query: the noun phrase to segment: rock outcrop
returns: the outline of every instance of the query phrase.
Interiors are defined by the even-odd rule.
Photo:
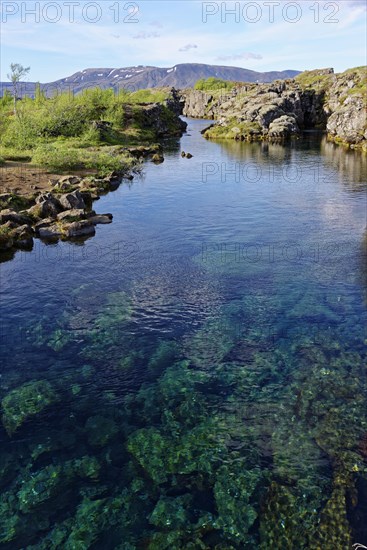
[[[292,79],[274,82],[270,84],[258,84],[248,83],[229,90],[207,92],[196,90],[183,90],[182,95],[184,102],[183,115],[192,117],[213,119],[217,122],[204,132],[206,138],[230,138],[238,140],[267,139],[282,139],[297,135],[304,129],[316,128],[327,132],[330,139],[367,150],[366,101],[366,68],[362,67],[335,74],[332,68],[305,72]]]
[[[13,194],[4,194],[0,195],[0,252],[6,252],[12,249],[32,249],[34,236],[47,241],[53,241],[80,238],[84,239],[95,235],[95,226],[101,224],[108,224],[112,222],[113,217],[111,213],[98,214],[91,209],[92,198],[97,199],[99,195],[107,192],[115,188],[115,174],[111,173],[110,175],[102,179],[90,176],[83,179],[79,177],[65,176],[52,182],[54,191],[35,195],[31,198],[26,198],[21,202],[33,204],[28,209],[17,211],[11,208],[1,208],[3,206],[10,206],[15,202]],[[73,191],[60,192],[66,182],[68,191],[73,187]],[[121,182],[121,176],[117,181],[119,186]]]

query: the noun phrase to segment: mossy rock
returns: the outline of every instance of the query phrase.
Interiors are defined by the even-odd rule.
[[[8,434],[11,435],[26,421],[39,413],[49,406],[57,401],[58,397],[56,393],[49,382],[42,380],[38,381],[33,381],[26,383],[19,387],[14,389],[3,398],[1,403],[2,407],[2,422]]]
[[[161,497],[157,503],[149,519],[149,522],[159,528],[167,529],[184,528],[189,524],[189,512],[192,499],[191,495],[187,494],[176,498],[170,497]]]
[[[222,529],[224,533],[235,541],[240,541],[244,543],[249,542],[248,532],[255,521],[258,515],[250,500],[261,478],[261,471],[258,469],[247,470],[245,464],[240,462],[233,462],[230,466],[224,465],[218,470],[216,482],[214,486],[214,493],[218,515],[218,519],[215,523],[216,527]]]
[[[24,480],[20,490],[18,493],[19,505],[19,509],[24,513],[28,513],[41,504],[55,497],[62,492],[64,483],[61,466],[50,465],[35,474],[30,475],[29,478]]]

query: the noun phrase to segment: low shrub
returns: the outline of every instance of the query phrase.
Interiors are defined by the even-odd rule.
[[[86,168],[93,169],[97,172],[99,176],[104,177],[110,173],[114,171],[120,173],[125,173],[133,166],[134,160],[129,157],[116,156],[108,152],[88,152],[83,159],[83,163]]]
[[[81,167],[80,152],[75,149],[59,149],[51,145],[40,145],[35,151],[32,157],[32,163],[45,168],[49,171],[62,172],[80,168]]]

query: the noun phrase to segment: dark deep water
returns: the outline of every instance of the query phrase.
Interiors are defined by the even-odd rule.
[[[348,549],[356,542],[367,544],[366,286],[366,156],[329,144],[313,133],[287,146],[205,141],[199,133],[208,121],[189,120],[188,133],[178,142],[170,143],[162,165],[145,164],[144,176],[95,202],[97,212],[113,212],[113,225],[98,227],[96,237],[81,244],[61,243],[47,247],[37,240],[31,253],[18,253],[12,261],[0,265],[0,326],[2,423],[0,427],[0,547],[6,549],[222,549]],[[194,154],[191,160],[180,157],[181,149]]]

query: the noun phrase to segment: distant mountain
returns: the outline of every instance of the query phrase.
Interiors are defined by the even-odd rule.
[[[76,73],[71,76],[49,83],[41,84],[41,88],[46,91],[47,95],[51,95],[56,91],[65,91],[70,90],[76,93],[84,89],[98,86],[102,88],[126,89],[132,91],[140,89],[159,87],[174,87],[180,89],[192,87],[200,78],[216,77],[221,79],[242,82],[252,82],[267,83],[277,79],[293,78],[301,71],[288,70],[282,71],[258,72],[242,68],[191,63],[185,64],[179,64],[169,68],[160,68],[152,66],[138,66],[123,68],[113,68],[87,69]],[[21,95],[33,95],[37,83],[27,82],[21,84]],[[5,89],[11,89],[11,84],[3,81],[0,85],[0,95],[4,93]]]

